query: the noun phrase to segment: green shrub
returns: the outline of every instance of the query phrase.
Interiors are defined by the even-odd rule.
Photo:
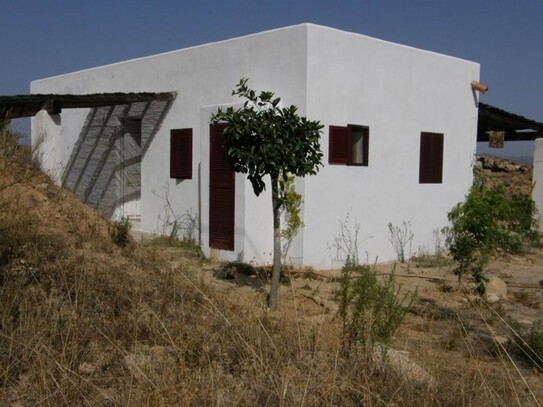
[[[524,332],[519,325],[513,323],[513,342],[517,347],[519,355],[533,366],[542,371],[543,371],[543,331],[541,328],[540,324],[533,324],[529,332]]]
[[[284,212],[285,222],[280,232],[281,234],[281,238],[284,240],[282,250],[283,262],[286,262],[291,245],[293,240],[301,228],[303,228],[304,224],[302,220],[300,210],[303,200],[301,194],[296,191],[294,182],[296,178],[293,176],[285,176],[285,193]]]
[[[431,254],[423,250],[419,250],[417,254],[410,259],[418,268],[438,268],[445,267],[451,265],[451,259],[446,256],[442,253],[438,252],[437,254]]]
[[[475,185],[471,189],[464,202],[459,203],[449,212],[448,216],[451,226],[445,229],[446,243],[452,257],[457,264],[455,270],[460,282],[463,275],[470,273],[477,283],[477,291],[482,295],[485,291],[485,284],[487,280],[484,274],[484,270],[491,255],[497,250],[513,253],[518,253],[524,251],[527,243],[538,242],[539,234],[537,230],[536,209],[534,202],[526,195],[518,194],[508,197],[502,188],[485,189],[481,186]]]
[[[343,349],[348,354],[354,345],[360,344],[364,350],[372,349],[374,342],[389,344],[393,335],[399,327],[414,300],[416,293],[400,295],[399,289],[395,283],[394,270],[382,283],[378,280],[374,266],[358,264],[348,257],[342,271],[340,285],[340,302],[339,313],[343,326]]]
[[[524,194],[517,193],[512,196],[509,201],[509,205],[507,207],[508,211],[505,215],[509,222],[509,227],[511,231],[517,233],[523,240],[533,244],[538,243],[540,236],[538,229],[537,209],[535,203],[531,197]]]
[[[120,219],[112,222],[109,228],[109,233],[113,241],[117,246],[122,247],[126,247],[130,242],[130,235],[131,225],[130,221],[128,217],[121,217]]]

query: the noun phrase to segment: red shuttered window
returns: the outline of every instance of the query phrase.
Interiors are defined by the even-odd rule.
[[[443,167],[443,156],[444,134],[438,133],[422,132],[420,140],[420,152],[419,175],[419,183],[423,184],[442,183]]]
[[[369,127],[365,126],[351,125],[346,126],[329,126],[329,164],[338,164],[351,165],[368,166],[369,158]]]
[[[181,179],[192,179],[192,131],[191,127],[186,129],[175,129],[171,130],[170,139],[170,178]]]

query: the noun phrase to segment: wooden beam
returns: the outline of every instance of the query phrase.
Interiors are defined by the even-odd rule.
[[[25,117],[32,117],[40,110],[44,108],[50,113],[59,114],[61,109],[78,108],[88,108],[121,105],[140,102],[149,102],[155,100],[173,100],[175,97],[175,92],[162,92],[158,93],[146,92],[141,93],[108,93],[76,95],[72,94],[39,94],[8,96],[0,96],[0,116],[6,119]]]
[[[471,88],[476,91],[480,92],[484,94],[489,90],[488,86],[476,81],[472,81],[471,84]]]

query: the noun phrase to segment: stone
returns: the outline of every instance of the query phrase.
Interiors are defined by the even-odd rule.
[[[486,293],[485,296],[486,301],[491,304],[498,302],[501,299],[494,293]]]
[[[508,344],[510,339],[506,336],[498,335],[496,335],[493,333],[489,334],[481,334],[479,337],[479,341],[488,345],[489,344],[494,344],[498,346],[504,346]]]
[[[486,295],[494,294],[500,299],[507,299],[507,286],[505,282],[501,278],[493,277],[489,279],[486,285]],[[488,297],[487,300],[488,302]]]
[[[515,172],[516,170],[515,165],[509,162],[502,160],[494,160],[491,170],[494,172]]]
[[[92,364],[87,362],[84,362],[80,364],[78,368],[78,373],[86,375],[91,375],[96,371],[96,367]]]
[[[499,335],[495,335],[493,338],[495,342],[503,346],[507,345],[509,342],[509,338],[505,336]]]
[[[481,301],[481,297],[478,295],[470,294],[465,297],[468,303],[471,303],[476,304],[480,302]]]
[[[493,166],[494,162],[494,160],[490,157],[480,157],[481,164],[483,169],[491,170]]]
[[[532,327],[533,323],[532,321],[528,320],[517,320],[517,323],[521,326],[526,329],[530,329]]]
[[[482,156],[478,157],[475,163],[475,167],[481,169],[489,170],[493,172],[525,172],[529,171],[529,166],[519,165],[514,163],[508,160],[491,157]]]
[[[382,367],[390,368],[413,383],[419,386],[432,387],[435,382],[434,378],[426,370],[416,363],[411,360],[400,351],[390,348],[382,344],[376,344],[373,349],[373,355],[374,361]]]

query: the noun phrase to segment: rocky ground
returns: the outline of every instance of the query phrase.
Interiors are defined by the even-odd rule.
[[[357,354],[344,355],[338,313],[339,271],[290,270],[280,290],[280,309],[271,313],[265,308],[266,278],[248,268],[202,260],[193,246],[167,239],[146,239],[115,244],[111,237],[115,228],[35,169],[29,157],[2,147],[0,155],[0,405],[13,406],[101,405],[105,406],[230,405],[376,405],[412,406],[419,405],[538,406],[543,398],[543,372],[521,358],[513,343],[514,330],[528,330],[542,319],[543,248],[534,246],[526,255],[494,257],[488,268],[493,286],[484,300],[475,295],[469,280],[459,287],[449,259],[422,255],[404,264],[378,264],[377,273],[384,278],[394,270],[402,292],[417,292],[417,298],[387,352],[376,346],[370,361]],[[502,185],[513,192],[531,190],[530,169],[486,159],[478,160],[475,173],[489,185]]]
[[[418,256],[403,264],[393,262],[377,265],[377,272],[382,276],[388,276],[393,269],[402,291],[419,293],[414,306],[395,338],[393,347],[419,366],[423,366],[429,373],[444,370],[460,375],[466,364],[472,364],[496,380],[506,380],[508,369],[514,365],[525,383],[524,392],[534,391],[536,397],[531,401],[543,400],[543,372],[517,360],[514,364],[508,358],[515,353],[513,327],[527,331],[543,322],[543,247],[531,247],[525,255],[499,255],[494,257],[488,266],[489,281],[485,297],[481,298],[473,292],[473,285],[468,279],[459,286],[453,264],[444,257],[440,262],[431,256]],[[337,294],[340,270],[319,271],[307,270],[292,270],[290,276],[292,285],[282,288],[280,314],[286,318],[334,318],[338,309]],[[502,186],[510,193],[532,194],[531,167],[518,165],[509,161],[487,157],[477,157],[474,173],[488,187]],[[208,264],[201,270],[206,279],[220,290],[233,293],[232,300],[245,307],[265,309],[265,283],[256,277],[238,273],[225,280],[223,264]]]
[[[501,186],[507,189],[511,193],[523,193],[531,196],[532,188],[532,170],[530,166],[516,164],[507,160],[490,157],[481,156],[476,159],[474,167],[474,175],[478,178],[488,187]]]

